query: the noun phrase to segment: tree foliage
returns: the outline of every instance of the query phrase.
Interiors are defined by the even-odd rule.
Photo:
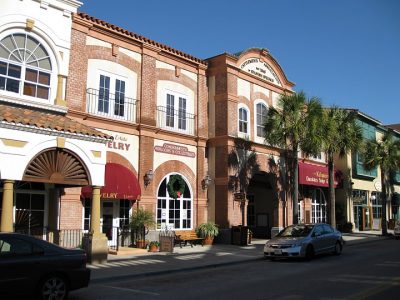
[[[380,140],[372,139],[367,141],[362,154],[364,161],[364,168],[367,170],[371,170],[380,165],[381,184],[382,190],[381,194],[382,206],[382,234],[387,236],[387,227],[386,208],[390,174],[394,172],[398,172],[400,169],[400,140],[394,138],[392,131],[388,129],[384,134]]]
[[[336,154],[342,157],[351,151],[357,151],[362,141],[362,132],[360,127],[357,123],[357,114],[353,111],[342,109],[336,106],[333,106],[324,110],[324,117],[321,123],[321,129],[318,141],[320,143],[322,151],[326,154],[328,163],[329,185],[329,220],[332,226],[336,226],[335,200],[334,175],[334,155]]]
[[[284,94],[279,99],[278,108],[270,108],[264,124],[265,140],[267,144],[281,148],[285,150],[287,160],[286,164],[289,177],[290,192],[292,193],[293,205],[293,223],[298,223],[298,151],[302,150],[305,155],[316,155],[320,150],[320,125],[322,118],[322,107],[319,99],[315,97],[308,99],[303,91],[298,93]]]

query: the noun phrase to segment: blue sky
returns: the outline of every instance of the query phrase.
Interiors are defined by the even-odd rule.
[[[144,1],[126,0],[81,0],[85,3],[79,10],[86,13],[202,59],[208,58],[225,52],[234,53],[253,47],[266,48],[280,64],[290,80],[296,83],[295,91],[304,90],[309,97],[314,96],[319,97],[325,106],[337,105],[341,107],[356,108],[386,124],[400,123],[400,96],[397,90],[400,86],[400,1],[396,0],[225,0],[148,0]]]

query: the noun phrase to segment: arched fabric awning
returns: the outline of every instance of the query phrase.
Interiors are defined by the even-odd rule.
[[[139,183],[137,178],[134,173],[125,167],[119,164],[113,163],[107,163],[105,167],[105,185],[101,189],[101,199],[115,199],[136,200],[140,200],[141,191]],[[86,198],[92,198],[92,188],[89,186],[87,186],[82,188],[81,194]]]

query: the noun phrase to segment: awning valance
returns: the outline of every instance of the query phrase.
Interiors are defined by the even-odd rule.
[[[307,185],[324,187],[328,187],[329,183],[328,179],[329,179],[328,167],[324,166],[314,165],[302,162],[299,162],[299,184]],[[340,184],[342,179],[341,172],[335,169],[335,175],[334,184],[335,188]]]
[[[136,200],[140,200],[141,191],[139,183],[137,178],[134,173],[125,167],[119,164],[113,163],[107,163],[105,167],[105,185],[101,189],[101,199],[115,199]],[[81,193],[84,197],[88,198],[92,198],[92,189],[90,186],[82,187],[82,191]]]

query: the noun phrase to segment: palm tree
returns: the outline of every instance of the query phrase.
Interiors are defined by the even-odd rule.
[[[356,122],[357,118],[356,112],[339,108],[336,106],[331,106],[333,107],[324,110],[324,118],[322,124],[321,139],[322,149],[325,153],[327,157],[328,163],[329,202],[329,214],[330,224],[334,227],[336,227],[335,199],[334,176],[334,157],[337,153],[340,157],[344,157],[350,151],[357,151],[362,141],[362,131],[360,127]]]
[[[286,164],[289,176],[289,189],[292,194],[293,214],[293,224],[298,223],[298,152],[300,149],[306,154],[311,154],[316,155],[319,150],[318,145],[319,134],[317,134],[322,117],[322,107],[319,99],[314,97],[308,99],[304,92],[285,94],[279,98],[278,107],[279,111],[274,108],[270,108],[264,124],[265,141],[272,146],[277,146],[284,149],[287,157],[288,163]]]
[[[375,168],[379,165],[380,166],[381,184],[382,216],[381,223],[382,231],[382,235],[387,235],[387,224],[386,211],[388,183],[390,173],[400,170],[400,139],[395,140],[393,136],[392,130],[389,130],[385,132],[381,140],[376,140],[374,139],[367,141],[363,154],[364,162],[364,168],[367,170],[371,170]]]

